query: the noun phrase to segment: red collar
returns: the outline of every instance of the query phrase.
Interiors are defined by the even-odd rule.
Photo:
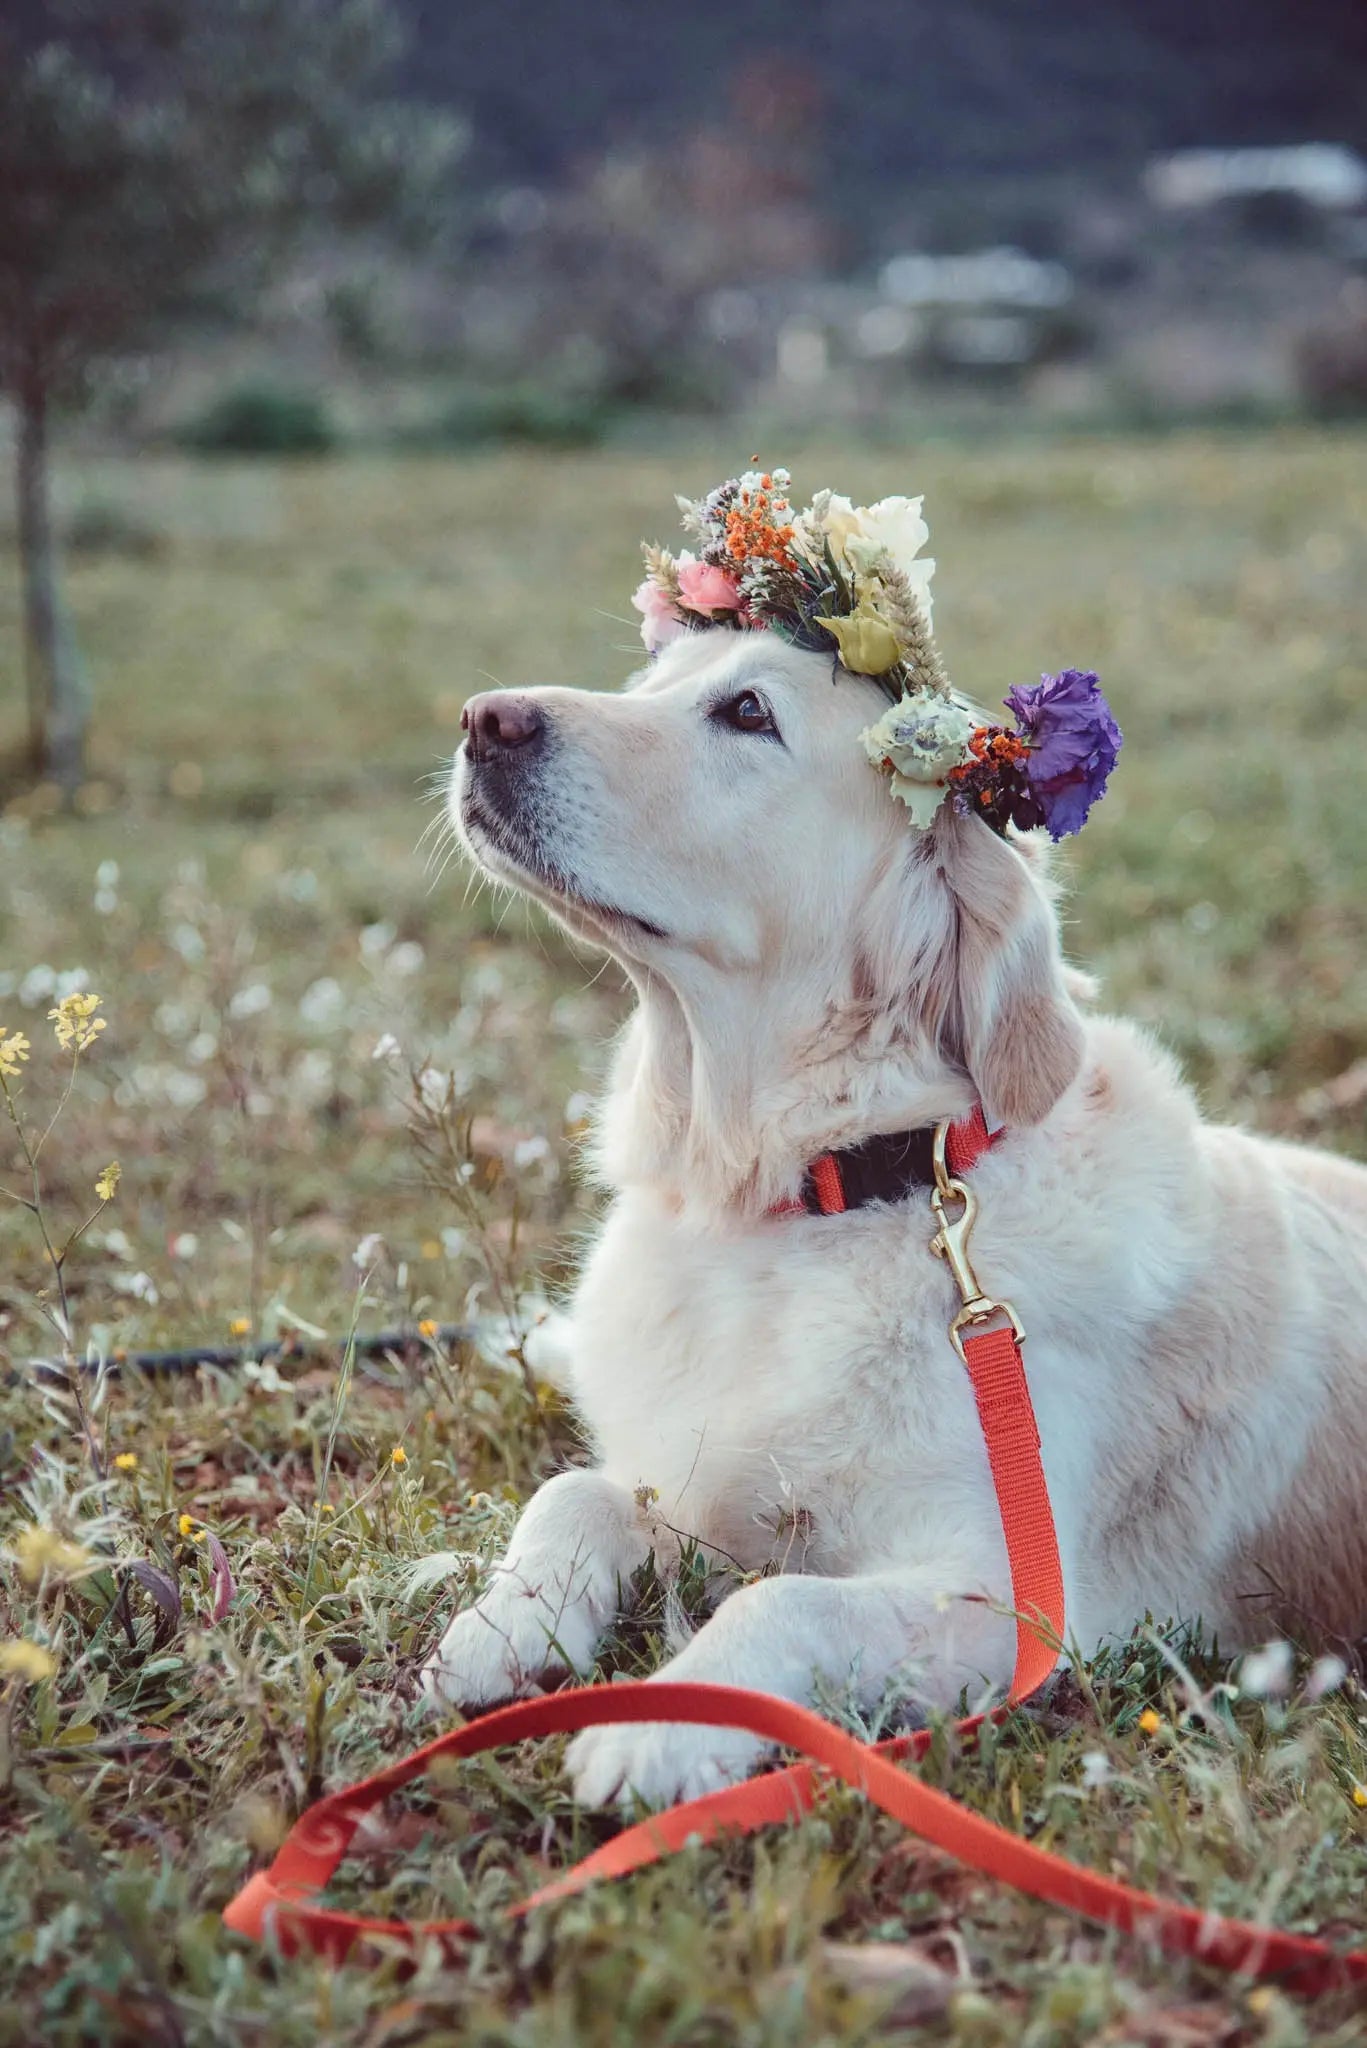
[[[917,1190],[927,1190],[935,1185],[933,1158],[935,1125],[893,1133],[877,1134],[856,1145],[824,1152],[807,1166],[799,1196],[774,1205],[768,1212],[771,1217],[842,1214],[875,1202],[898,1202]],[[956,1175],[970,1170],[981,1155],[1004,1135],[1002,1128],[990,1133],[980,1103],[965,1117],[950,1127],[948,1142],[949,1166]]]

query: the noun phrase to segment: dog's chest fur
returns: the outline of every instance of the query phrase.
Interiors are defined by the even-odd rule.
[[[625,1485],[655,1488],[662,1521],[720,1548],[751,1570],[775,1560],[786,1568],[841,1572],[870,1568],[901,1551],[921,1493],[945,1508],[945,1494],[979,1493],[984,1470],[972,1398],[944,1332],[955,1301],[947,1274],[928,1252],[934,1225],[924,1198],[839,1218],[756,1222],[725,1237],[681,1223],[649,1194],[628,1194],[615,1206],[581,1283],[574,1310],[576,1403],[609,1473]]]

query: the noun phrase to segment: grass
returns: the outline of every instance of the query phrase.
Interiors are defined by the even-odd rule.
[[[0,1023],[34,1039],[20,1103],[40,1126],[65,1080],[45,1014],[64,974],[101,993],[110,1027],[86,1057],[41,1162],[54,1230],[84,1218],[111,1157],[124,1179],[64,1268],[77,1344],[116,1348],[304,1332],[280,1369],[103,1383],[85,1417],[28,1363],[59,1348],[37,1298],[53,1281],[28,1213],[0,1204],[0,1635],[47,1645],[54,1676],[0,1678],[0,2041],[541,2044],[963,2042],[1190,2044],[1363,2040],[1350,2004],[1297,2002],[1152,1955],[974,1879],[836,1793],[801,1827],[675,1862],[509,1927],[500,1909],[606,1831],[570,1806],[552,1745],[462,1768],[392,1815],[389,1838],[346,1868],[336,1890],[372,1912],[471,1912],[484,1931],[464,1971],[283,1966],[221,1932],[218,1909],[308,1800],[421,1740],[407,1684],[451,1596],[405,1590],[411,1563],[435,1548],[487,1560],[536,1477],[573,1450],[573,1426],[547,1393],[475,1348],[423,1339],[346,1371],[307,1333],[498,1317],[564,1276],[593,1205],[576,1181],[573,1137],[624,992],[539,920],[424,872],[422,779],[452,750],[463,697],[489,679],[612,683],[631,664],[634,543],[670,531],[671,491],[708,484],[738,450],[297,466],[88,462],[61,480],[73,545],[68,592],[98,689],[98,732],[78,817],[56,815],[49,791],[14,792],[0,819]],[[799,486],[831,476],[856,493],[925,488],[939,553],[938,614],[950,670],[983,698],[1068,660],[1100,669],[1128,737],[1118,783],[1074,854],[1071,950],[1181,1055],[1213,1113],[1367,1154],[1367,848],[1361,830],[1367,511],[1360,438],[1288,432],[877,455],[793,451]],[[1285,1698],[1222,1695],[1219,1652],[1193,1649],[1185,1676],[1144,1637],[967,1758],[942,1741],[929,1769],[979,1809],[1081,1860],[1203,1903],[1341,1935],[1360,1922],[1367,1703],[1355,1682],[1313,1700],[1302,1663]],[[645,1670],[661,1653],[661,1611],[650,1604],[606,1652],[614,1669]],[[19,1537],[36,1525],[91,1552],[24,1578]],[[870,1975],[890,1944],[908,1944],[930,1973],[916,1989]],[[18,595],[0,591],[0,664],[18,676]],[[214,1539],[237,1593],[217,1621]],[[15,688],[0,709],[0,750],[19,735]],[[0,1137],[0,1183],[18,1186],[14,1142]]]

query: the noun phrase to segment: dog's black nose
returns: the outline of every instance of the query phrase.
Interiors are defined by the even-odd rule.
[[[478,695],[467,702],[462,712],[461,725],[467,736],[467,752],[474,762],[486,762],[517,749],[529,747],[543,738],[546,728],[545,715],[534,699],[524,694],[498,691]]]

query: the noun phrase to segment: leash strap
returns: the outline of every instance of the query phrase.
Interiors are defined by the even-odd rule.
[[[611,1723],[672,1721],[735,1728],[799,1753],[804,1761],[673,1807],[627,1829],[508,1910],[514,1919],[602,1879],[622,1876],[685,1846],[792,1820],[811,1806],[825,1777],[840,1779],[911,1831],[972,1868],[1032,1896],[1207,1964],[1249,1976],[1278,1977],[1306,1994],[1367,1981],[1367,1950],[1340,1953],[1324,1942],[1170,1902],[1074,1864],[988,1821],[897,1766],[925,1755],[932,1733],[925,1729],[872,1746],[858,1741],[806,1709],[754,1690],[663,1680],[573,1688],[497,1710],[446,1734],[359,1783],[326,1796],[299,1818],[269,1867],[251,1877],[222,1913],[227,1927],[293,1957],[308,1952],[340,1964],[361,1950],[411,1956],[433,1943],[454,1961],[478,1930],[464,1919],[420,1923],[372,1918],[323,1906],[318,1900],[369,1814],[440,1759],[468,1757],[510,1743]],[[968,1742],[1038,1690],[1056,1667],[1064,1632],[1063,1582],[1039,1439],[1018,1339],[1010,1328],[975,1331],[962,1343],[1002,1517],[1017,1620],[1016,1666],[1007,1700],[991,1713],[959,1721],[954,1732]],[[993,1141],[980,1110],[949,1132],[948,1157],[955,1176],[967,1171]]]

